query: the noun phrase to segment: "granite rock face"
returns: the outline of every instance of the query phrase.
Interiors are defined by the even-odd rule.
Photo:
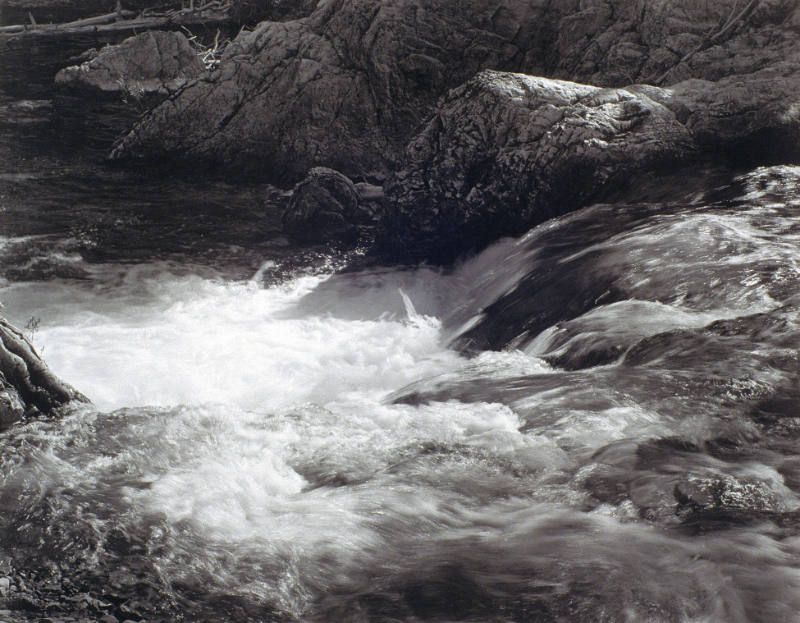
[[[735,0],[694,1],[594,0],[500,0],[329,0],[318,4],[308,18],[281,24],[267,22],[235,39],[217,72],[181,91],[139,123],[114,149],[114,158],[164,157],[223,165],[233,171],[246,169],[277,181],[297,181],[311,166],[330,166],[352,177],[365,176],[380,179],[395,167],[406,142],[430,113],[438,97],[486,68],[572,80],[589,84],[618,87],[634,83],[670,85],[689,79],[714,81],[738,78],[774,67],[797,49],[800,14],[792,0],[763,0],[744,4]]]
[[[26,413],[34,412],[47,413],[53,409],[74,400],[86,402],[86,398],[70,386],[53,375],[21,332],[0,317],[0,430],[23,418]]]
[[[140,122],[114,149],[112,158],[147,158],[158,154],[180,161],[206,162],[237,172],[263,174],[276,179],[297,180],[311,167],[324,161],[326,165],[350,174],[383,168],[383,155],[388,148],[386,141],[376,131],[378,113],[365,76],[354,68],[344,67],[330,41],[310,31],[303,22],[264,22],[254,31],[241,34],[227,49],[217,72],[196,81],[165,101]]]
[[[545,71],[544,59],[564,3],[550,2],[439,0],[334,0],[320,3],[309,18],[284,23],[264,22],[251,32],[242,34],[228,47],[218,71],[164,102],[115,146],[112,158],[168,157],[221,164],[233,170],[248,170],[278,181],[296,181],[312,166],[330,166],[351,177],[383,178],[394,165],[409,136],[429,111],[440,94],[468,79],[483,67]]]
[[[645,169],[682,162],[694,156],[697,148],[689,131],[666,106],[633,89],[608,89],[523,75],[487,71],[445,96],[437,113],[409,145],[403,167],[386,186],[392,206],[384,224],[384,240],[396,256],[445,263],[468,251],[478,249],[503,235],[518,234],[540,222],[581,205],[596,197],[609,185]]]
[[[614,90],[523,75],[486,71],[444,97],[423,130],[410,141],[402,166],[386,184],[390,205],[383,223],[382,245],[390,257],[448,262],[467,252],[477,250],[501,236],[518,234],[541,222],[584,205],[625,184],[639,173],[671,165],[680,165],[705,152],[718,153],[750,163],[800,160],[800,98],[794,73],[800,54],[778,65],[743,77],[728,77],[715,82],[692,79],[665,89],[642,84]]]
[[[316,167],[311,169],[305,179],[294,188],[288,207],[283,217],[284,232],[298,242],[323,242],[334,241],[351,242],[358,238],[361,227],[367,226],[372,220],[373,214],[361,201],[360,194],[351,180],[337,171],[322,167]]]
[[[127,39],[119,44],[105,46],[91,59],[77,66],[71,66],[59,71],[55,78],[58,84],[95,89],[106,92],[121,92],[136,95],[158,93],[166,95],[205,72],[205,68],[202,61],[185,36],[180,32],[148,31]]]

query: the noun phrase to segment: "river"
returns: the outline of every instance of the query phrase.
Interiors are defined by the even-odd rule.
[[[27,421],[0,434],[0,619],[11,621],[221,621],[352,622],[380,621],[757,622],[800,621],[800,315],[800,168],[785,165],[738,171],[720,165],[661,179],[643,179],[638,197],[586,208],[495,245],[447,271],[426,266],[343,270],[351,256],[293,247],[280,233],[280,215],[264,210],[263,186],[187,174],[163,175],[111,167],[103,160],[111,141],[137,114],[114,99],[94,101],[53,90],[52,74],[94,41],[76,40],[50,45],[17,39],[0,60],[0,296],[6,317],[25,330],[51,369],[93,400],[56,418]]]

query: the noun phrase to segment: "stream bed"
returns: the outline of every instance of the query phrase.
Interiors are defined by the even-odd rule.
[[[112,99],[93,101],[54,90],[52,77],[68,58],[97,43],[82,39],[52,44],[20,39],[6,43],[0,63],[0,301],[9,320],[25,330],[53,371],[92,399],[55,419],[34,419],[0,433],[0,620],[56,621],[359,622],[375,621],[568,622],[800,622],[800,314],[800,168],[783,166],[737,171],[717,166],[665,182],[647,179],[637,200],[597,204],[496,244],[448,271],[425,266],[345,269],[349,256],[293,246],[280,233],[280,215],[265,209],[263,185],[111,167],[104,160],[110,144],[138,112]]]

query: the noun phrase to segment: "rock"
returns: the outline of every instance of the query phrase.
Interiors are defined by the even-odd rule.
[[[514,0],[468,2],[464,0],[335,0],[320,3],[307,19],[282,23],[264,22],[251,32],[242,32],[227,48],[218,71],[183,90],[155,109],[114,147],[113,159],[169,158],[220,165],[232,170],[259,174],[275,181],[296,182],[311,166],[329,166],[351,177],[384,178],[392,167],[409,137],[441,93],[463,82],[484,66],[544,72],[544,59],[563,4]]]
[[[710,37],[741,9],[736,0],[674,1],[607,0],[603,2],[502,0],[498,2],[455,0],[331,0],[319,3],[306,19],[281,24],[264,22],[253,31],[240,34],[226,52],[219,71],[175,95],[143,119],[113,149],[113,158],[170,158],[218,165],[292,183],[312,166],[330,166],[352,177],[386,175],[396,164],[408,139],[430,112],[438,97],[486,68],[566,79],[602,86],[619,86],[639,82],[673,84],[692,78],[713,81],[759,71],[781,62],[797,48],[794,3],[787,0],[765,0],[716,39]],[[283,19],[284,0],[241,0],[241,9],[263,7],[270,19]],[[300,3],[296,15],[305,14],[312,4]]]
[[[286,21],[308,16],[316,7],[318,0],[231,0],[231,16],[234,22],[241,24],[253,24],[263,21]]]
[[[205,68],[200,58],[185,36],[180,32],[148,31],[127,39],[119,44],[106,46],[90,59],[80,65],[65,68],[58,72],[55,79],[58,84],[86,87],[107,92],[120,92],[137,96],[154,93],[167,94],[204,73]]]
[[[29,411],[37,411],[45,413],[72,400],[87,402],[86,398],[76,390],[53,375],[21,332],[0,317],[0,428],[5,427],[20,419]]]
[[[785,487],[767,481],[753,480],[741,480],[728,475],[702,477],[690,476],[675,485],[673,494],[677,503],[676,514],[686,522],[707,522],[711,520],[717,522],[736,523],[764,513],[778,514],[790,510],[783,498],[786,494]]]
[[[443,97],[434,116],[410,142],[400,169],[386,184],[389,203],[380,238],[383,252],[393,259],[448,262],[469,251],[478,250],[501,236],[518,234],[543,221],[601,199],[641,172],[684,163],[703,152],[750,164],[800,160],[800,93],[796,90],[800,52],[796,52],[779,64],[747,75],[727,77],[715,82],[693,79],[665,88],[636,84],[623,89],[603,89],[575,83],[487,71]]]
[[[369,224],[373,217],[372,212],[362,205],[359,193],[351,180],[337,171],[322,167],[310,169],[307,177],[294,188],[288,207],[283,216],[283,227],[287,235],[300,242],[353,241],[357,239],[361,228]]]
[[[409,144],[402,170],[386,184],[391,207],[384,221],[382,240],[390,256],[447,263],[465,252],[478,249],[501,236],[518,234],[547,219],[580,206],[645,169],[682,162],[694,156],[696,149],[691,134],[668,108],[636,90],[600,88],[563,81],[485,70],[465,85],[450,92],[441,103],[437,113]]]
[[[772,164],[786,162],[797,162],[800,157],[800,93],[796,87],[800,78],[800,48],[781,62],[753,73],[726,77],[715,82],[693,79],[679,83],[660,92],[646,91],[673,111],[692,134],[699,146],[704,150],[717,152],[751,164]]]
[[[244,174],[259,174],[279,180],[296,180],[314,165],[324,161],[327,165],[350,174],[384,168],[384,155],[389,146],[376,130],[378,114],[365,76],[355,69],[341,66],[338,54],[329,41],[308,30],[302,22],[264,23],[252,32],[244,32],[227,48],[219,69],[207,77],[201,78],[158,106],[115,146],[111,158],[147,158],[159,153],[171,159],[216,164]]]

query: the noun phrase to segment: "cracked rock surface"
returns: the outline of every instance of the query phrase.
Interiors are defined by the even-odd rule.
[[[709,81],[738,80],[755,72],[769,71],[795,53],[800,29],[800,8],[791,0],[760,0],[739,18],[744,3],[733,0],[714,0],[710,2],[621,0],[512,0],[324,0],[306,18],[282,23],[264,22],[253,31],[240,34],[228,50],[218,70],[175,94],[134,127],[114,148],[113,158],[163,158],[220,165],[229,170],[260,174],[275,181],[296,183],[311,166],[331,166],[352,178],[382,178],[395,168],[406,143],[432,110],[438,97],[487,68],[570,80],[607,87],[619,87],[636,82],[671,86],[690,79]]]
[[[72,86],[87,87],[107,92],[123,92],[135,95],[157,93],[166,95],[204,72],[205,68],[200,58],[182,32],[148,31],[131,37],[118,44],[105,46],[91,59],[79,65],[62,69],[55,77],[57,83]]]
[[[606,89],[564,81],[487,70],[463,86],[450,92],[426,127],[409,143],[403,168],[386,186],[392,205],[384,224],[384,241],[397,255],[446,263],[462,253],[482,247],[502,235],[517,234],[534,225],[593,198],[615,178],[660,165],[671,164],[690,157],[697,148],[690,133],[668,108],[635,89]]]
[[[382,245],[390,257],[447,263],[504,235],[517,235],[546,220],[600,199],[607,191],[625,186],[643,172],[684,164],[704,152],[723,152],[749,161],[764,158],[800,159],[800,100],[791,59],[784,64],[743,77],[729,77],[716,82],[694,79],[666,88],[641,85],[612,89],[510,73],[486,71],[442,99],[436,113],[410,142],[400,169],[386,184],[390,205],[383,222]]]

